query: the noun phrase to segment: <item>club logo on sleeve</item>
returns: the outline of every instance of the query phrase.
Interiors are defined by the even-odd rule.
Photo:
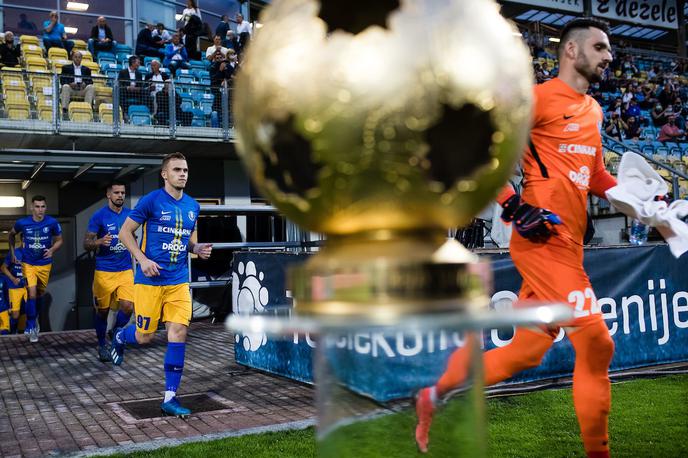
[[[590,180],[590,169],[586,166],[581,166],[578,172],[574,171],[573,170],[569,171],[569,178],[579,189],[583,190],[587,190],[589,186]]]
[[[267,288],[262,285],[264,278],[264,272],[257,272],[254,261],[248,261],[245,266],[243,262],[238,263],[237,270],[232,273],[232,294],[233,302],[236,312],[234,313],[249,315],[263,313],[269,301],[269,293]],[[248,331],[241,334],[236,334],[235,338],[236,344],[241,344],[244,350],[253,352],[259,349],[267,343],[267,335],[262,332],[256,332]]]
[[[190,221],[194,221],[194,220],[196,216],[193,210],[188,212],[188,217]]]

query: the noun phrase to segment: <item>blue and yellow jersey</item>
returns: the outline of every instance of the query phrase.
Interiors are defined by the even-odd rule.
[[[12,258],[11,253],[8,252],[4,260],[4,264],[5,264],[12,275],[17,278],[23,279],[23,274],[21,265],[22,259],[22,250],[19,248],[15,248],[15,256],[18,262],[16,264],[12,262]],[[2,277],[5,277],[7,280],[7,288],[12,289],[24,288],[26,286],[23,282],[18,285],[14,285],[12,281],[3,274]]]
[[[87,230],[97,234],[97,238],[101,238],[109,233],[113,238],[109,247],[101,246],[96,252],[96,270],[107,272],[119,272],[131,269],[132,265],[131,255],[126,248],[120,241],[118,237],[119,231],[131,210],[123,207],[118,214],[107,205],[95,213],[89,221]]]
[[[62,234],[61,226],[55,218],[46,215],[42,220],[38,222],[34,221],[32,216],[28,216],[20,219],[14,224],[14,231],[22,236],[23,262],[27,264],[38,266],[48,265],[52,263],[52,258],[43,258],[45,250],[52,247],[53,236],[57,236]]]
[[[189,274],[187,260],[187,250],[189,239],[195,228],[200,206],[194,199],[184,194],[178,202],[162,188],[148,194],[141,199],[129,216],[133,221],[143,225],[143,234],[140,247],[147,258],[155,262],[161,267],[159,276],[147,278],[138,265],[135,276],[135,283],[158,286],[182,284],[189,281]]]
[[[9,298],[8,300],[7,291],[8,287],[13,283],[3,274],[0,278],[0,312],[4,312],[10,308]]]

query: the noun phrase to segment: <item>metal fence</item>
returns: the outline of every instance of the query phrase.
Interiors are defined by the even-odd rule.
[[[228,141],[233,135],[230,107],[230,90],[224,87],[211,87],[207,74],[180,74],[173,80],[167,72],[152,80],[149,72],[145,72],[145,80],[136,81],[118,80],[119,67],[114,64],[112,69],[105,67],[102,74],[96,74],[89,78],[58,74],[47,71],[27,71],[16,69],[0,71],[0,85],[2,93],[2,102],[0,106],[0,129],[31,131],[38,133],[176,138],[190,137]]]

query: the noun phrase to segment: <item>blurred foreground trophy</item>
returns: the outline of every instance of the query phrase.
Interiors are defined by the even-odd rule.
[[[511,175],[525,142],[531,110],[531,60],[515,29],[500,16],[497,3],[487,0],[276,0],[261,15],[263,26],[252,41],[234,89],[234,114],[238,150],[254,182],[282,213],[305,229],[327,234],[327,244],[306,263],[289,271],[297,318],[320,324],[315,372],[318,403],[318,453],[323,456],[407,456],[416,453],[412,394],[438,380],[452,351],[461,349],[467,354],[456,394],[437,411],[429,451],[436,456],[484,456],[486,449],[479,328],[505,322],[488,311],[490,268],[453,239],[447,239],[447,229],[462,226],[490,202]],[[514,317],[509,322],[538,322],[534,317]]]

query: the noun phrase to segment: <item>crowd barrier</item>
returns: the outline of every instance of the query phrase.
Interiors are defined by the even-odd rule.
[[[688,360],[688,273],[688,255],[675,260],[665,244],[652,246],[592,248],[585,250],[585,267],[589,275],[600,307],[616,347],[611,367],[612,371]],[[413,386],[433,384],[445,369],[447,358],[462,340],[462,335],[448,331],[445,335],[410,334],[390,336],[353,332],[330,344],[350,353],[351,373],[349,383],[356,389],[382,401],[411,396]],[[304,261],[309,254],[239,252],[234,254],[233,271],[233,305],[235,313],[273,313],[291,302],[291,294],[285,287],[285,269],[291,264]],[[241,364],[301,381],[310,382],[313,378],[311,360],[315,339],[308,335],[298,334],[281,339],[259,333],[248,333],[236,335],[236,360]],[[522,372],[504,383],[520,383],[568,376],[572,374],[574,357],[572,346],[562,331],[538,368]],[[509,307],[516,298],[521,280],[507,253],[488,255],[493,263],[495,287],[491,306],[498,309]],[[483,341],[486,349],[508,345],[513,335],[513,329],[483,329]],[[572,292],[570,299],[575,304],[590,292]],[[375,373],[374,379],[356,378],[364,373]],[[415,368],[412,381],[407,376],[409,364]],[[375,371],[354,369],[375,367]]]

